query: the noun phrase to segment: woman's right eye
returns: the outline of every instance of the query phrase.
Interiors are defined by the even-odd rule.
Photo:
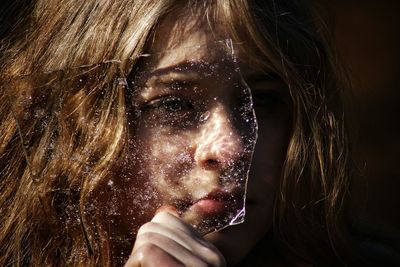
[[[185,128],[193,124],[196,116],[196,110],[195,106],[192,101],[186,98],[178,96],[166,96],[164,97],[160,97],[150,101],[144,105],[141,109],[142,118],[147,126],[154,127],[161,126],[170,126],[178,128]]]
[[[166,97],[162,97],[151,101],[147,104],[144,107],[145,110],[162,110],[166,112],[172,113],[177,112],[183,112],[192,110],[194,107],[192,103],[188,100],[184,99],[180,97],[170,96]]]
[[[266,90],[258,90],[254,92],[252,92],[253,103],[256,110],[260,110],[260,111],[268,113],[268,114],[273,113],[282,105],[285,103],[282,96],[279,92]]]

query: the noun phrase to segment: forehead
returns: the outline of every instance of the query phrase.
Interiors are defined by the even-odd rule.
[[[166,50],[176,49],[180,46],[192,46],[212,40],[215,33],[206,22],[202,20],[193,14],[187,15],[184,14],[178,17],[182,19],[178,19],[171,13],[164,18],[157,26],[155,33],[149,48],[149,52],[158,52]]]
[[[216,58],[221,51],[217,49],[212,49],[209,44],[227,37],[211,29],[211,27],[197,16],[193,14],[184,16],[181,20],[177,20],[173,13],[166,16],[156,28],[154,36],[148,45],[146,52],[151,55],[150,61],[152,66],[158,68],[163,68],[173,64],[171,63],[177,64],[181,62],[189,61],[212,60]]]
[[[182,62],[203,60],[211,62],[216,62],[221,58],[222,52],[225,55],[231,55],[232,51],[226,46],[220,44],[215,45],[216,42],[221,40],[234,39],[234,42],[239,44],[234,46],[234,57],[238,59],[241,67],[248,69],[250,65],[253,71],[262,72],[264,71],[271,72],[271,66],[258,51],[256,43],[246,32],[250,30],[255,30],[255,25],[242,25],[232,20],[230,30],[223,26],[230,22],[223,22],[225,18],[219,18],[220,22],[213,22],[200,11],[194,12],[180,9],[169,13],[164,17],[156,27],[153,35],[147,43],[145,53],[152,55],[147,60],[147,67],[154,68],[162,68],[167,67],[173,64],[177,65]]]

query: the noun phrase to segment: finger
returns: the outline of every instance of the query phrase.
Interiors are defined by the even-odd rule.
[[[198,255],[198,257],[207,262],[212,266],[224,266],[224,258],[217,248],[209,242],[202,237],[198,235],[194,236],[189,233],[181,231],[180,229],[176,229],[172,228],[168,225],[158,223],[152,221],[142,226],[139,230],[135,244],[134,250],[147,243],[148,242],[153,242],[152,238],[152,234],[157,234],[161,235],[170,240],[172,240],[178,244],[183,247],[191,253]],[[162,244],[158,243],[164,250],[169,250],[165,248],[170,244],[168,243]]]
[[[181,218],[187,223],[191,225],[200,225],[201,221],[202,221],[202,217],[196,209],[189,209],[183,214],[182,214]]]
[[[174,207],[170,205],[164,205],[162,206],[156,210],[155,214],[162,212],[167,212],[175,216],[176,217],[180,217],[180,216],[177,209]]]
[[[190,235],[196,236],[197,238],[201,238],[201,235],[191,226],[183,221],[183,220],[176,216],[172,213],[165,211],[161,211],[156,214],[151,221],[157,223],[162,224],[174,229],[178,229],[183,232]]]
[[[139,229],[135,243],[135,247],[142,245],[142,243],[150,241],[146,239],[148,233],[156,233],[164,236],[180,244],[187,249],[192,251],[198,247],[197,243],[202,243],[206,241],[200,241],[201,239],[197,236],[195,236],[190,233],[185,232],[180,230],[181,229],[171,227],[170,225],[166,225],[161,223],[151,221],[151,222],[145,224]]]
[[[195,229],[189,225],[181,219],[167,212],[161,211],[154,216],[150,224],[139,230],[143,232],[148,231],[155,231],[161,234],[163,234],[173,239],[176,234],[179,239],[175,240],[190,250],[206,250],[205,253],[208,254],[208,249],[216,252],[223,258],[218,249],[211,243],[205,240],[203,236]],[[152,225],[151,223],[158,223],[155,225]],[[160,224],[161,228],[157,228]],[[155,226],[155,228],[151,227]],[[186,246],[189,245],[189,247]]]
[[[181,267],[186,266],[179,261],[173,256],[154,244],[149,243],[138,248],[134,253],[132,253],[130,257],[124,266],[125,267],[158,267],[162,266],[169,267]]]
[[[197,254],[183,246],[179,243],[163,235],[157,233],[151,232],[147,232],[141,236],[135,245],[134,254],[141,250],[142,248],[146,248],[148,251],[149,241],[153,245],[161,249],[179,262],[187,266],[221,266],[219,265],[214,265],[217,263],[214,258],[211,254],[207,257],[202,258],[201,256]],[[156,256],[148,253],[143,256],[153,258]]]

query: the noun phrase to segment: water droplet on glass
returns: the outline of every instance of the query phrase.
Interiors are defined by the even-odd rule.
[[[200,116],[199,120],[200,122],[204,122],[208,120],[210,116],[211,113],[209,112],[211,111],[207,111],[205,112]]]

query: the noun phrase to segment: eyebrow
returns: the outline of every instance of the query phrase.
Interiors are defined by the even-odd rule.
[[[170,78],[172,82],[174,80],[186,81],[191,82],[195,82],[199,80],[203,77],[205,73],[212,71],[211,65],[212,67],[213,63],[212,63],[199,60],[194,60],[190,61],[185,61],[166,67],[156,69],[148,73],[146,80],[146,83],[152,83],[156,82],[168,84],[171,81],[161,81],[165,78]]]
[[[183,70],[179,70],[176,65],[167,67],[161,68],[159,68],[149,72],[149,78],[155,76],[161,76],[172,73],[181,73],[182,71]]]
[[[160,74],[154,74],[149,77],[146,82],[147,85],[151,87],[154,85],[160,84],[164,84],[166,85],[170,84],[175,81],[183,81],[191,83],[196,81],[199,80],[200,76],[198,73],[194,72],[182,72],[172,71],[171,69],[171,71]]]
[[[150,72],[148,77],[158,76],[162,76],[173,73],[178,73],[182,74],[187,73],[199,73],[200,69],[201,69],[202,63],[199,61],[185,61],[180,63],[166,67],[160,68],[158,68]]]

